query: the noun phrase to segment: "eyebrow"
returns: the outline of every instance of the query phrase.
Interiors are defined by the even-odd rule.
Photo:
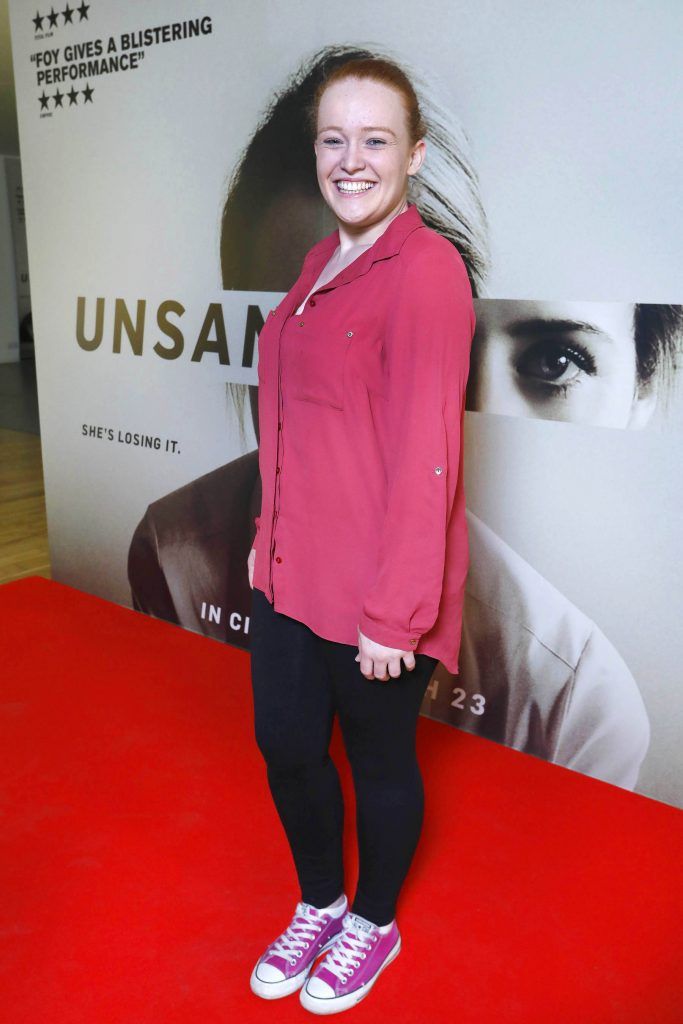
[[[363,131],[381,131],[386,132],[396,137],[395,132],[390,128],[382,126],[366,126],[360,129]],[[334,130],[343,132],[342,128],[338,126],[327,126],[320,131]]]
[[[589,322],[571,318],[536,317],[517,321],[509,327],[509,333],[514,337],[546,334],[549,329],[561,333],[566,333],[578,331],[596,336],[599,340],[603,339],[611,343],[615,343],[615,339],[604,330]]]

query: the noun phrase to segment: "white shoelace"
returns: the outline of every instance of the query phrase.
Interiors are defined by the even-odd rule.
[[[307,903],[299,902],[293,920],[285,931],[269,948],[269,954],[276,954],[284,957],[293,966],[296,962],[296,958],[301,958],[304,951],[317,936],[325,922],[320,918],[312,916],[313,908]]]
[[[354,958],[365,959],[366,953],[360,951],[372,949],[372,941],[370,937],[370,931],[358,923],[358,919],[351,914],[347,914],[344,919],[343,926],[334,945],[328,952],[321,964],[345,984],[348,977],[352,975],[355,968],[360,967],[360,960]]]

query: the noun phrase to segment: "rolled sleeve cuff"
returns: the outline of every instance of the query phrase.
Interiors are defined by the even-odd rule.
[[[420,639],[421,634],[411,633],[390,628],[370,618],[362,612],[359,619],[358,625],[361,632],[368,638],[381,645],[406,651],[414,651]]]

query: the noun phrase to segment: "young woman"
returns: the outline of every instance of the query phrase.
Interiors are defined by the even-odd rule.
[[[421,832],[425,797],[415,750],[416,721],[427,684],[438,661],[457,673],[468,550],[462,465],[464,400],[475,321],[470,281],[460,252],[426,224],[408,197],[409,183],[426,158],[425,129],[414,88],[403,71],[391,61],[371,57],[342,63],[319,85],[310,110],[319,188],[339,227],[309,251],[296,284],[267,318],[259,339],[259,461],[263,500],[248,564],[253,596],[250,642],[256,740],[266,763],[269,787],[289,841],[301,888],[301,899],[287,928],[261,955],[251,975],[251,990],[267,999],[299,991],[302,1005],[320,1015],[347,1009],[367,995],[379,974],[397,955],[402,945],[394,910]],[[342,841],[344,809],[337,771],[327,751],[335,712],[339,718],[356,790],[360,869],[357,889],[350,907],[344,892]]]

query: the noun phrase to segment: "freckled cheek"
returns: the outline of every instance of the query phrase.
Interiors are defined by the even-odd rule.
[[[333,153],[324,152],[317,160],[317,167],[320,174],[324,176],[330,173],[338,163],[338,160]]]

